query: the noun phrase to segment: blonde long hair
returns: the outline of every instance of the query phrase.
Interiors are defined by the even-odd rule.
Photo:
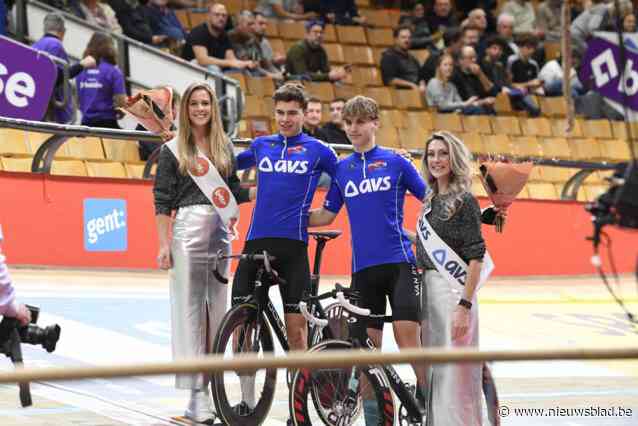
[[[213,90],[207,83],[199,82],[190,85],[183,94],[180,106],[179,117],[178,142],[179,170],[185,176],[189,170],[195,170],[197,167],[197,150],[195,142],[193,138],[192,129],[189,117],[189,104],[192,94],[197,90],[204,90],[209,94],[211,102],[211,116],[206,133],[210,149],[210,160],[222,176],[226,177],[231,173],[232,165],[229,151],[227,147],[227,138],[224,132],[222,121],[217,98]]]
[[[427,153],[430,143],[436,140],[441,141],[445,144],[449,152],[450,174],[448,197],[443,201],[443,205],[446,216],[442,219],[449,220],[460,209],[463,204],[462,195],[465,192],[471,192],[471,164],[470,160],[471,156],[470,152],[462,141],[449,131],[440,131],[433,133],[426,143],[422,165],[422,173],[424,178],[432,190],[424,201],[425,205],[430,204],[434,195],[438,194],[439,190],[437,182],[430,172],[427,166]]]

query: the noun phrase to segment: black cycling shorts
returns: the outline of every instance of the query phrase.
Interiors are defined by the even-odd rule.
[[[284,306],[284,313],[299,313],[299,303],[302,299],[305,290],[310,288],[310,269],[306,243],[302,241],[282,238],[265,238],[246,241],[243,253],[261,253],[265,250],[277,259],[271,265],[282,278],[286,280],[287,285],[280,285],[279,289]],[[232,305],[234,306],[247,300],[253,293],[255,276],[261,263],[242,259],[234,276],[232,290]]]
[[[351,287],[359,291],[360,297],[357,305],[371,310],[371,319],[368,325],[370,328],[383,329],[383,320],[386,310],[386,297],[389,298],[393,321],[405,320],[419,322],[421,321],[421,281],[419,273],[415,265],[406,262],[377,265],[363,269],[353,274]]]

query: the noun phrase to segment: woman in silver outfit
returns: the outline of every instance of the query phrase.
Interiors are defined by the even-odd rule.
[[[209,351],[219,324],[227,308],[227,286],[217,281],[212,272],[215,264],[214,255],[220,250],[225,253],[230,253],[230,241],[228,228],[223,224],[217,211],[190,175],[201,171],[197,158],[197,150],[206,156],[217,170],[238,203],[249,201],[249,190],[240,188],[232,145],[224,133],[217,99],[212,89],[205,83],[193,83],[185,92],[180,106],[178,132],[172,143],[177,144],[176,155],[167,145],[163,146],[160,154],[154,187],[154,197],[159,243],[158,265],[162,269],[169,269],[172,337],[172,351],[174,360],[205,355]],[[176,376],[177,389],[191,389],[191,397],[184,416],[196,422],[204,422],[213,418],[212,404],[208,387],[208,376],[201,374]],[[228,262],[220,269],[228,275]],[[177,211],[172,219],[172,211]]]
[[[424,300],[423,345],[435,347],[478,347],[478,309],[476,293],[486,248],[481,232],[481,213],[478,203],[471,192],[471,176],[470,153],[462,142],[449,132],[437,132],[426,142],[423,166],[423,175],[432,192],[426,196],[420,226],[425,217],[437,235],[468,265],[465,286],[439,272],[419,237],[417,237],[417,260],[424,272],[423,277]],[[427,425],[440,426],[474,426],[483,424],[482,364],[449,363],[431,365],[428,380],[428,408]]]

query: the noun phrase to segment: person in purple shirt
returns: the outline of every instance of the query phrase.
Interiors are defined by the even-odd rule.
[[[126,101],[126,93],[123,73],[117,66],[116,55],[112,40],[109,36],[103,33],[94,33],[88,44],[83,57],[92,56],[96,59],[97,65],[95,69],[85,70],[79,74],[76,80],[80,110],[82,114],[82,124],[94,127],[119,128],[117,120],[119,114],[115,108],[124,106]]]
[[[15,291],[11,281],[2,251],[2,244],[3,238],[2,229],[0,225],[0,316],[15,317],[23,325],[27,325],[31,320],[31,316],[30,312],[25,305],[17,303],[15,297]]]
[[[32,48],[45,52],[66,62],[69,63],[69,59],[66,51],[63,45],[63,41],[65,34],[65,23],[62,14],[58,13],[50,13],[45,16],[43,25],[45,34],[42,38],[32,45]],[[64,98],[65,85],[69,87],[69,83],[65,78],[63,65],[58,64],[58,72],[54,92],[46,116],[45,120],[64,124],[69,123],[74,121],[74,113],[70,86],[67,91],[68,95],[66,101]],[[86,69],[95,68],[96,62],[92,55],[88,55],[78,63],[68,67],[68,79],[74,78],[81,72]]]

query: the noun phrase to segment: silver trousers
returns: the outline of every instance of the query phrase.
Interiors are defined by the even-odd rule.
[[[429,401],[427,422],[427,426],[479,426],[483,424],[484,412],[484,401],[482,385],[482,363],[449,363],[447,364],[433,364],[429,369],[426,397]],[[424,347],[477,347],[479,339],[478,314],[478,304],[475,296],[471,312],[470,325],[467,334],[458,341],[453,341],[451,336],[453,313],[462,295],[462,286],[450,284],[437,270],[427,270],[424,274],[423,296],[425,313],[422,331],[422,339]]]
[[[203,356],[211,351],[212,343],[222,318],[227,310],[227,285],[218,282],[212,273],[216,263],[213,257],[220,248],[225,253],[230,253],[231,248],[219,217],[214,208],[206,205],[195,205],[179,209],[175,217],[171,247],[173,266],[169,273],[170,285],[172,354],[174,360]],[[176,376],[175,386],[180,389],[202,389],[208,386],[208,376],[201,374],[185,374]],[[225,261],[219,268],[225,277],[229,275],[229,262]]]

